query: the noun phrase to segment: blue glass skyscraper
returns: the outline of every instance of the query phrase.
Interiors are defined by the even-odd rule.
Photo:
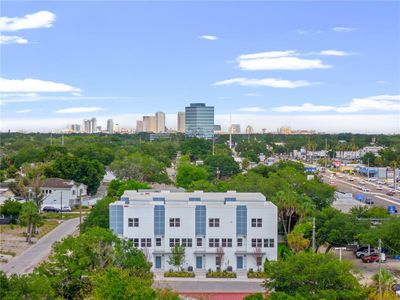
[[[191,103],[190,106],[185,108],[185,134],[189,137],[195,137],[207,139],[213,139],[214,133],[214,106],[207,106],[203,103]]]

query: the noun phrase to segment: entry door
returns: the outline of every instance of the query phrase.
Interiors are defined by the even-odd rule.
[[[156,256],[155,259],[155,268],[157,269],[161,269],[161,256]]]
[[[243,256],[237,256],[237,269],[243,269]]]
[[[202,269],[203,267],[202,260],[202,256],[197,256],[196,259],[196,269]]]

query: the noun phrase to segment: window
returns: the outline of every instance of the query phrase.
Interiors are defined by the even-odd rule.
[[[182,238],[182,246],[185,247],[192,247],[192,240],[191,238],[187,238],[186,240],[186,238]]]
[[[254,218],[252,219],[251,220],[251,226],[254,227],[262,227],[262,219],[260,218]]]
[[[147,247],[151,247],[151,238],[141,238],[141,247],[143,248]]]
[[[254,248],[258,247],[261,248],[262,246],[262,239],[252,239],[252,247]]]
[[[198,247],[202,247],[202,238],[197,238],[196,243]]]
[[[221,266],[221,258],[223,257],[219,256],[216,256],[216,266]]]
[[[274,247],[274,239],[264,239],[264,247],[267,248],[269,247],[272,248]]]
[[[262,256],[257,256],[256,259],[256,264],[257,266],[261,266],[262,264]]]
[[[211,248],[215,247],[219,247],[220,246],[220,242],[219,239],[215,238],[210,238],[209,241],[209,247]]]
[[[174,238],[170,238],[169,240],[169,244],[172,249],[175,245],[180,245],[180,240],[179,238],[175,238],[174,240]]]
[[[128,227],[133,227],[133,218],[128,218]]]
[[[134,247],[138,248],[139,246],[139,240],[140,239],[137,238],[133,239],[133,243]]]
[[[155,242],[156,244],[156,246],[161,246],[162,242],[161,238],[156,238]]]
[[[134,218],[133,221],[133,226],[135,227],[139,227],[139,218]]]
[[[220,223],[220,219],[218,218],[210,218],[209,221],[209,227],[219,227]]]
[[[227,239],[223,238],[222,237],[221,242],[222,247],[232,247],[232,239]]]
[[[170,217],[169,222],[170,227],[180,227],[180,218],[171,218]]]
[[[243,239],[242,238],[238,238],[237,241],[237,245],[238,247],[242,247],[243,245]]]

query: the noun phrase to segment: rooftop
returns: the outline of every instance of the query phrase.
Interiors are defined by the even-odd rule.
[[[42,182],[41,187],[56,188],[70,188],[74,186],[75,185],[79,185],[79,183],[77,183],[72,180],[63,179],[59,178],[47,178]]]

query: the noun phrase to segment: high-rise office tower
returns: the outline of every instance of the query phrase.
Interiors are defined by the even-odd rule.
[[[108,119],[107,122],[107,132],[112,134],[114,131],[114,123],[112,119]]]
[[[213,139],[214,133],[214,106],[206,106],[205,103],[191,103],[189,107],[185,107],[185,134],[190,137],[195,137],[207,139]]]
[[[241,132],[240,124],[232,124],[229,129],[229,133],[236,134]]]
[[[143,131],[146,132],[156,132],[156,117],[154,116],[143,116]]]
[[[136,123],[136,133],[143,132],[143,121],[139,120],[137,120]]]
[[[97,132],[97,120],[94,116],[91,120],[91,132],[89,133],[93,133]]]
[[[253,134],[254,132],[253,127],[250,125],[249,124],[246,128],[246,134]]]
[[[177,131],[183,133],[185,132],[185,112],[178,112],[177,117]]]
[[[161,132],[165,132],[165,113],[163,112],[156,112],[155,116],[156,122],[156,128],[155,132],[159,133]]]

